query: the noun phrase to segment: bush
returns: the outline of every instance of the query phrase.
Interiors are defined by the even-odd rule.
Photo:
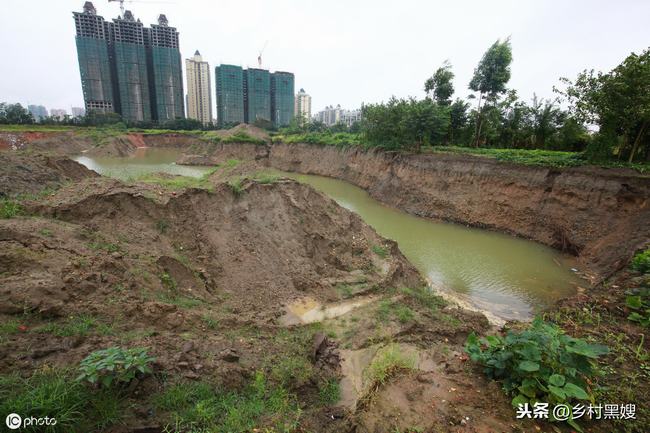
[[[602,345],[590,344],[583,340],[565,335],[558,326],[537,319],[524,331],[511,331],[504,337],[494,335],[479,339],[473,332],[468,338],[465,349],[472,361],[476,362],[485,367],[485,373],[491,378],[502,381],[504,390],[513,397],[512,402],[513,406],[540,401],[552,404],[568,402],[574,400],[595,400],[588,384],[588,379],[596,374],[595,361],[599,356],[608,352],[608,348]]]
[[[86,381],[94,384],[99,383],[105,387],[109,387],[116,382],[119,383],[127,384],[139,374],[147,374],[152,372],[150,364],[156,358],[149,357],[145,348],[136,348],[126,349],[118,347],[113,347],[107,349],[95,351],[81,361],[79,369],[81,373],[77,378],[78,381]]]
[[[646,250],[635,255],[632,260],[631,267],[635,270],[641,273],[650,273],[650,248]]]

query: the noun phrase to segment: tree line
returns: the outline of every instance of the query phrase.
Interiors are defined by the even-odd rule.
[[[561,78],[562,88],[554,88],[557,97],[552,100],[534,97],[530,102],[522,101],[515,90],[507,88],[511,75],[512,51],[510,39],[496,41],[485,53],[475,69],[468,87],[473,93],[466,99],[452,99],[454,93],[452,64],[446,62],[423,84],[427,96],[421,100],[414,98],[400,99],[393,97],[386,103],[363,105],[363,118],[360,128],[364,140],[367,144],[390,149],[420,150],[422,146],[447,145],[500,148],[583,151],[589,159],[624,159],[630,162],[650,159],[650,50],[646,50],[639,55],[632,53],[619,65],[608,73],[584,71],[574,80]],[[562,109],[560,102],[565,102],[568,108]]]

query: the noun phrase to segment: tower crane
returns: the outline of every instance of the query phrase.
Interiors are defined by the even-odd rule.
[[[136,2],[140,3],[159,4],[170,4],[174,2],[158,1],[154,1],[132,0],[108,0],[109,3],[114,2],[119,2],[120,6],[121,16],[124,16],[125,9],[124,7],[124,3],[127,2],[131,3]]]
[[[260,69],[262,69],[262,55],[268,43],[268,40],[267,40],[264,45],[262,49],[259,51],[258,60],[258,64]]]

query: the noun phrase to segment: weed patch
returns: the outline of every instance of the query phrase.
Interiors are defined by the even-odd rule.
[[[382,258],[386,258],[388,254],[388,250],[385,248],[381,246],[377,245],[373,245],[371,248],[373,252],[377,255]]]
[[[373,360],[364,373],[370,386],[370,391],[374,391],[386,383],[388,380],[402,372],[414,370],[415,366],[415,358],[404,353],[397,344],[392,343],[380,349],[375,356]]]
[[[570,337],[555,325],[536,319],[532,323],[528,329],[519,332],[511,331],[504,337],[494,335],[479,339],[473,332],[467,339],[466,350],[472,360],[483,366],[487,375],[491,378],[502,381],[504,390],[513,397],[512,402],[514,406],[541,401],[553,404],[582,400],[594,401],[593,390],[590,385],[592,377],[597,374],[596,359],[609,351],[607,347],[588,343],[581,339]],[[569,424],[579,430],[574,420],[570,419]]]
[[[281,388],[270,386],[262,373],[258,372],[252,382],[241,391],[227,391],[207,383],[183,383],[171,386],[161,394],[154,397],[154,404],[158,409],[168,412],[172,420],[166,427],[165,431],[208,431],[238,433],[254,431],[293,431],[298,425],[301,412],[295,397]]]
[[[22,214],[23,210],[21,205],[17,202],[13,200],[7,199],[0,199],[0,219],[8,219],[13,218]]]

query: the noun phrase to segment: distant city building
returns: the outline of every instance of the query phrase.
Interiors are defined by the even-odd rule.
[[[51,110],[50,108],[50,116],[54,118],[57,118],[61,120],[67,115],[67,111],[64,109],[56,109],[52,108]]]
[[[83,117],[85,114],[85,109],[82,107],[71,107],[71,112],[73,117]]]
[[[239,66],[223,64],[215,68],[215,79],[217,111],[217,122],[220,126],[232,124],[245,123],[244,86],[244,74],[243,69]]]
[[[271,122],[271,76],[268,70],[250,68],[244,71],[244,89],[245,123],[254,123],[257,121],[266,121]]]
[[[299,118],[303,119],[304,121],[308,121],[311,117],[311,96],[306,93],[304,89],[301,88],[299,92],[295,96],[294,111],[294,115]]]
[[[38,122],[42,119],[48,116],[48,112],[46,108],[44,106],[40,105],[28,105],[28,109],[29,111],[37,122]]]
[[[186,59],[187,91],[187,114],[188,118],[199,120],[205,125],[212,122],[212,110],[210,72],[209,64],[203,61],[198,49],[192,59]]]
[[[294,73],[277,71],[271,74],[271,103],[272,119],[274,127],[288,126],[294,116],[294,103],[295,97]]]
[[[250,68],[245,70],[238,66],[224,64],[215,67],[215,75],[217,106],[217,121],[219,125],[225,125],[239,123],[269,122],[276,126],[284,126],[290,123],[294,115],[294,77],[292,73],[279,71],[272,73],[265,69]]]
[[[328,126],[331,126],[340,123],[350,126],[354,123],[361,120],[361,110],[343,110],[339,104],[336,107],[328,106],[322,111],[321,111],[314,116],[314,120],[316,120],[324,123]]]
[[[82,12],[73,12],[76,28],[76,40],[80,71],[86,111],[109,112],[119,113],[127,121],[163,121],[184,117],[181,59],[179,48],[178,33],[175,28],[168,26],[168,21],[165,15],[159,15],[158,24],[147,28],[128,11],[111,22],[98,15],[92,2],[85,2]]]

